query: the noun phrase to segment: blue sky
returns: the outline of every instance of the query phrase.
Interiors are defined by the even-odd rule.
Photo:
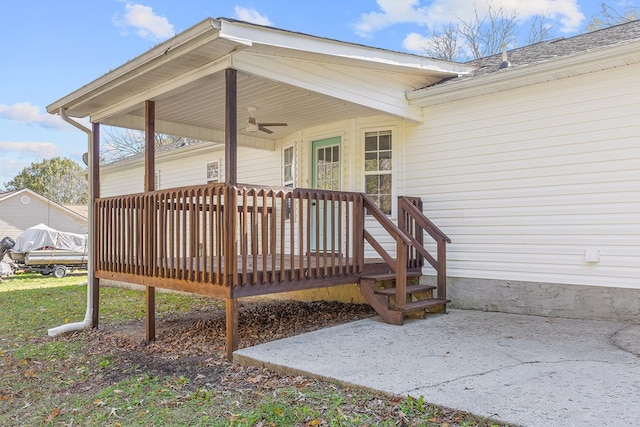
[[[45,111],[47,105],[146,51],[158,43],[186,29],[208,17],[234,18],[304,33],[399,51],[418,53],[429,28],[471,17],[476,6],[481,13],[486,7],[481,0],[302,0],[295,1],[273,0],[141,0],[137,1],[115,0],[22,0],[3,3],[0,19],[4,39],[2,64],[0,68],[0,189],[26,166],[56,156],[68,157],[80,163],[87,142],[86,135]],[[586,23],[599,9],[601,1],[591,0],[492,0],[493,8],[503,6],[506,11],[516,11],[523,22],[533,15],[544,12],[559,36],[571,36],[583,31]]]

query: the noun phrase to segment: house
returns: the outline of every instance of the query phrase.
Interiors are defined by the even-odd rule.
[[[236,298],[250,295],[358,284],[367,301],[396,324],[411,307],[450,303],[456,307],[566,317],[637,321],[640,314],[640,119],[640,21],[570,38],[548,41],[508,52],[506,61],[500,56],[459,64],[331,40],[222,18],[208,19],[48,106],[49,113],[92,120],[92,152],[98,152],[100,124],[146,130],[148,143],[143,157],[100,168],[94,158],[96,243],[96,281],[110,279],[145,284],[151,306],[154,286],[221,295],[227,298],[228,347],[232,352],[237,326]],[[152,142],[156,131],[207,141],[170,152],[155,153]],[[434,295],[414,299],[415,277],[422,275],[421,284],[435,284]],[[147,339],[153,336],[153,310],[148,310]]]
[[[9,237],[14,240],[26,229],[41,223],[58,230],[81,234],[86,234],[88,230],[88,220],[85,207],[84,213],[81,207],[61,205],[46,198],[29,189],[24,189],[15,191],[0,193],[0,238]]]

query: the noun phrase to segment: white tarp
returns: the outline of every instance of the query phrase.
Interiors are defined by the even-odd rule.
[[[17,238],[13,250],[19,252],[28,252],[34,250],[46,248],[52,248],[84,253],[87,248],[87,235],[58,231],[43,224],[39,224],[35,226],[27,229]]]
[[[13,271],[9,263],[2,261],[0,261],[0,276],[5,276],[9,275],[13,273]]]

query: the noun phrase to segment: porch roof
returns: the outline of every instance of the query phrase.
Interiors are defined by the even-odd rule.
[[[261,140],[275,139],[299,129],[347,118],[384,113],[414,121],[422,121],[422,108],[409,105],[405,94],[445,79],[469,73],[475,67],[301,34],[224,18],[205,20],[49,105],[46,111],[57,115],[62,108],[69,117],[89,117],[92,122],[137,129],[144,129],[144,100],[156,101],[156,128],[158,132],[208,140],[221,140],[224,128],[224,69],[231,68],[238,70],[238,117],[239,143],[259,144]],[[246,132],[244,124],[249,118],[248,107],[257,107],[256,117],[259,122],[288,122],[288,127],[272,127],[273,134]]]

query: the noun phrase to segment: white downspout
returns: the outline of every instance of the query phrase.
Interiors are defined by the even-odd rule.
[[[87,247],[88,255],[88,260],[87,267],[88,271],[87,282],[87,305],[85,317],[83,321],[79,322],[64,324],[54,328],[48,329],[48,336],[54,336],[63,333],[80,330],[90,327],[92,323],[93,309],[93,286],[94,280],[93,257],[93,210],[94,190],[93,173],[92,168],[94,155],[93,148],[93,134],[92,130],[73,120],[66,115],[65,109],[61,107],[59,110],[60,117],[67,122],[77,128],[86,133],[88,137],[88,164],[89,169],[88,178],[89,193],[88,214],[88,243]]]

